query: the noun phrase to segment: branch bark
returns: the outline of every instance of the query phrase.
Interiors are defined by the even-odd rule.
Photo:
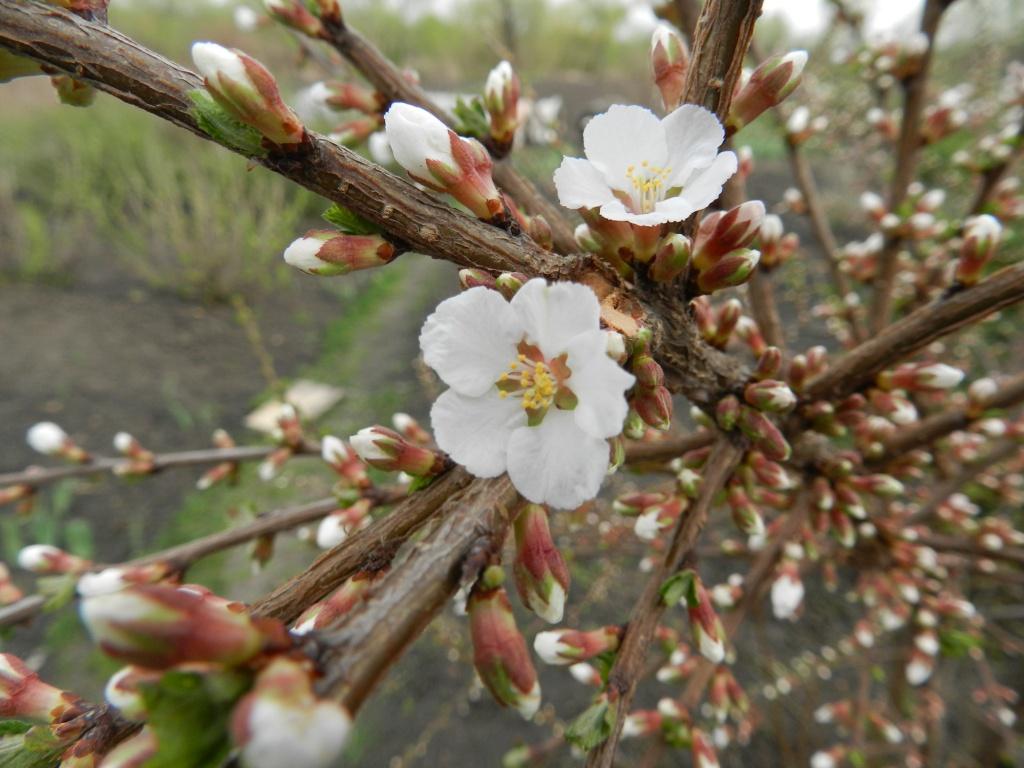
[[[999,271],[973,287],[947,295],[899,320],[843,356],[821,374],[808,382],[803,394],[809,400],[831,399],[838,400],[868,385],[880,371],[896,362],[907,358],[936,339],[949,334],[1003,308],[1024,300],[1024,264],[1016,264]]]
[[[327,630],[318,637],[321,645],[320,662],[327,672],[319,685],[320,693],[336,696],[352,714],[357,711],[377,682],[456,592],[461,583],[472,580],[476,574],[464,571],[476,560],[471,556],[476,552],[494,552],[502,546],[518,495],[506,475],[497,478],[475,481],[449,497],[440,508],[437,527],[412,550],[404,562],[377,582],[363,601],[343,617],[337,626]]]

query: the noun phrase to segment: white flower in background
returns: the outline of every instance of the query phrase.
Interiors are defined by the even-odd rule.
[[[662,119],[643,107],[614,105],[607,112],[593,118],[584,129],[584,158],[565,158],[553,177],[561,204],[569,209],[598,208],[602,218],[647,226],[682,220],[711,204],[720,194],[724,182],[736,172],[738,163],[733,151],[717,152],[724,139],[724,129],[713,113],[697,105],[683,105]]]
[[[804,595],[804,587],[794,566],[785,570],[773,582],[770,593],[774,616],[781,620],[795,620],[797,611],[803,601]]]
[[[52,455],[60,453],[68,438],[63,429],[58,425],[52,422],[40,422],[33,425],[26,434],[26,440],[29,446],[37,452],[46,455]]]
[[[609,463],[608,439],[620,433],[628,408],[624,394],[635,380],[606,355],[607,339],[599,324],[599,306],[594,293],[583,285],[529,280],[508,303],[496,292],[479,286],[443,302],[425,323],[419,339],[425,360],[450,388],[437,399],[430,414],[437,445],[477,477],[495,477],[507,471],[518,492],[531,501],[565,509],[574,508],[597,494]]]

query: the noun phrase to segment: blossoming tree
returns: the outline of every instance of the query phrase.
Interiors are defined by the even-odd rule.
[[[808,55],[800,50],[764,58],[750,48],[760,1],[670,2],[651,42],[651,69],[664,109],[618,104],[591,119],[583,133],[583,157],[564,157],[552,180],[557,206],[514,169],[521,83],[509,62],[497,63],[479,100],[450,116],[348,24],[337,0],[266,0],[267,13],[302,36],[337,49],[370,84],[324,84],[317,91],[334,108],[361,113],[331,138],[310,131],[285,102],[270,71],[241,51],[199,41],[191,50],[197,74],[144,48],[106,25],[106,0],[0,0],[0,76],[47,75],[65,103],[87,104],[96,88],[222,145],[331,200],[330,228],[307,232],[283,252],[287,263],[312,275],[333,276],[385,265],[413,250],[454,264],[463,291],[426,317],[419,339],[423,359],[447,388],[432,405],[429,428],[400,413],[391,427],[371,425],[346,439],[314,433],[291,406],[282,410],[272,446],[239,446],[219,432],[213,449],[156,454],[126,432],[115,436],[116,456],[96,456],[49,421],[30,428],[32,448],[65,464],[0,475],[0,501],[26,508],[49,481],[108,472],[140,478],[178,467],[204,467],[199,488],[230,480],[243,462],[258,461],[267,477],[292,458],[317,455],[336,479],[335,493],[130,562],[100,565],[42,543],[22,549],[18,565],[37,574],[71,579],[83,622],[101,651],[125,666],[109,680],[104,702],[91,702],[46,683],[18,657],[0,657],[0,765],[32,767],[218,766],[316,768],[339,765],[352,720],[396,658],[453,597],[467,614],[476,673],[498,703],[534,719],[543,697],[533,659],[566,667],[594,696],[568,725],[486,763],[538,764],[567,742],[592,766],[612,766],[621,738],[648,738],[647,766],[675,748],[707,768],[731,749],[740,755],[761,726],[758,705],[852,668],[859,673],[857,693],[820,699],[813,718],[836,727],[834,741],[816,746],[810,765],[945,765],[934,738],[945,717],[933,683],[941,664],[970,666],[977,710],[1009,751],[1018,697],[992,675],[989,658],[1021,643],[1001,637],[970,597],[977,579],[1020,586],[1024,539],[1010,510],[1020,501],[1022,371],[963,371],[936,341],[958,333],[977,342],[979,321],[1024,299],[1024,264],[993,265],[1024,204],[1009,170],[1024,150],[1022,67],[1011,66],[1000,107],[1005,122],[961,159],[968,181],[955,200],[917,180],[921,154],[970,120],[955,98],[928,89],[937,31],[951,0],[926,0],[919,35],[902,42],[861,45],[853,60],[880,96],[868,122],[891,146],[893,165],[885,195],[862,189],[871,238],[839,247],[803,146],[828,126],[795,96]],[[798,185],[783,196],[787,216],[807,216],[833,284],[821,303],[834,347],[788,348],[775,303],[776,271],[799,252],[797,239],[762,201],[744,199],[754,159],[740,144],[746,125],[776,120]],[[624,526],[649,545],[645,585],[616,624],[588,629],[562,624],[573,597],[569,567],[552,534],[559,517],[590,508],[611,547]],[[252,605],[237,604],[187,581],[187,569],[200,557],[314,522],[322,556]],[[802,617],[808,577],[833,589],[844,580],[858,615],[763,679],[751,659],[734,651],[746,617],[764,604],[783,623]],[[0,625],[15,625],[43,611],[43,595],[23,595],[0,564]],[[348,149],[381,129],[396,165],[394,173]],[[701,561],[710,548],[745,572],[711,584]],[[525,611],[554,626],[528,643],[516,625]],[[600,491],[614,471],[647,473],[606,499]],[[633,702],[639,686],[661,689],[656,709]],[[857,27],[854,11],[837,2],[837,23]],[[693,406],[690,420],[673,414],[678,398]]]

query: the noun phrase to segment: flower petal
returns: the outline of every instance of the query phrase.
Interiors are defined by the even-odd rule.
[[[508,473],[516,489],[526,498],[535,503],[543,503],[559,509],[573,509],[597,495],[608,467],[609,449],[606,441],[592,437],[579,429],[571,412],[551,409],[537,427],[521,427],[512,433],[508,446]]]
[[[599,328],[600,308],[596,297],[591,289],[576,283],[560,282],[549,285],[542,279],[531,279],[517,291],[510,304],[529,340],[538,345],[546,358],[551,359],[565,352],[569,341],[578,334]]]
[[[498,377],[516,357],[516,346],[524,332],[511,307],[497,292],[481,287],[475,287],[441,303],[424,324],[419,339],[425,362],[434,369],[446,384],[462,394],[469,396],[479,396],[493,386]]]
[[[572,209],[598,207],[615,198],[602,172],[586,159],[565,157],[554,175],[554,181],[561,206]]]
[[[431,410],[431,423],[437,445],[476,477],[496,477],[506,470],[507,445],[512,431],[526,424],[526,415],[519,400],[510,398],[504,400],[491,392],[481,397],[468,397],[448,389],[435,402]]]
[[[656,203],[655,210],[648,213],[632,213],[618,199],[602,206],[599,211],[602,218],[615,221],[626,221],[641,226],[654,226],[665,223],[682,221],[696,210],[684,199],[678,197]]]
[[[705,208],[717,199],[725,182],[737,172],[738,162],[736,155],[730,151],[719,153],[709,167],[702,170],[697,170],[684,184],[680,197],[687,201],[694,211]],[[655,207],[660,207],[668,200]]]
[[[695,170],[708,167],[715,159],[718,148],[724,141],[724,129],[714,114],[705,108],[690,103],[679,107],[662,120],[668,155],[668,164],[672,171],[668,185],[670,187],[685,181]]]
[[[614,188],[626,191],[632,190],[632,186],[626,177],[626,168],[632,165],[638,168],[646,161],[650,166],[661,167],[666,165],[668,154],[664,128],[661,121],[651,110],[635,105],[613,105],[607,111],[592,118],[585,128],[583,136],[585,153],[588,160],[602,170],[608,183]]]
[[[570,341],[568,348],[568,365],[572,372],[567,384],[579,401],[573,413],[577,426],[590,436],[602,439],[610,438],[620,433],[628,411],[628,405],[624,394],[635,382],[635,377],[624,370],[606,354],[606,341],[604,331],[594,330],[579,335]]]

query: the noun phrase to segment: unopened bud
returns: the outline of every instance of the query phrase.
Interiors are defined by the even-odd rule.
[[[348,438],[351,446],[365,462],[376,468],[387,471],[401,471],[414,476],[422,477],[435,475],[443,471],[446,465],[444,456],[421,446],[413,445],[397,432],[381,426],[366,427]]]
[[[0,654],[0,718],[22,718],[47,722],[57,722],[79,712],[81,702],[71,694],[44,683],[35,672],[17,657],[11,654]]]
[[[499,291],[507,300],[511,300],[519,290],[529,280],[528,276],[522,273],[514,272],[500,273],[495,280],[495,289]]]
[[[199,42],[192,45],[192,57],[211,95],[222,107],[239,120],[255,129],[270,142],[280,146],[300,144],[305,140],[305,130],[297,116],[283,101],[274,78],[262,64],[240,51],[207,42]]]
[[[500,146],[507,147],[511,145],[519,124],[518,109],[520,90],[519,79],[509,61],[501,61],[488,75],[484,90],[484,104],[490,116],[490,137]]]
[[[883,372],[878,375],[877,382],[882,389],[905,389],[915,391],[938,391],[951,389],[959,385],[964,378],[964,374],[961,370],[942,363],[901,365],[896,370]]]
[[[781,103],[799,84],[807,58],[807,52],[801,50],[771,57],[758,66],[733,100],[726,124],[731,131],[736,132],[755,119],[765,111]]]
[[[741,405],[737,424],[741,431],[759,447],[768,458],[777,461],[784,461],[789,459],[791,452],[791,448],[779,429],[760,411]]]
[[[643,421],[650,426],[661,431],[666,431],[670,428],[673,411],[673,404],[671,394],[665,386],[658,386],[653,389],[639,392],[632,398],[632,406]]]
[[[477,141],[460,137],[432,114],[421,108],[401,102],[395,102],[385,115],[385,130],[396,160],[413,179],[437,191],[446,192],[468,208],[474,215],[486,221],[505,221],[505,205],[491,177],[492,162],[488,152]]]
[[[620,628],[613,625],[586,632],[566,629],[541,632],[535,638],[534,649],[544,662],[551,665],[568,665],[587,660],[604,653],[613,652],[618,649],[622,633]]]
[[[970,218],[964,227],[964,237],[956,270],[956,281],[963,285],[972,285],[977,283],[985,266],[990,260],[1001,237],[1002,227],[998,220],[993,216],[986,214]]]
[[[665,112],[672,112],[680,105],[686,81],[686,75],[689,63],[689,55],[685,42],[667,24],[660,24],[655,28],[651,42],[651,60],[654,80],[661,94]]]
[[[697,280],[698,287],[704,294],[711,294],[723,289],[740,285],[746,282],[760,261],[760,251],[743,248],[734,251],[718,260],[715,265],[704,271],[700,271]]]
[[[569,570],[550,533],[547,513],[544,507],[536,504],[528,504],[519,512],[514,524],[516,551],[513,572],[517,591],[523,603],[535,613],[549,623],[557,623],[561,621],[570,584]]]
[[[359,84],[346,82],[331,81],[318,83],[310,88],[310,96],[313,100],[327,108],[339,111],[357,110],[369,115],[377,115],[385,105],[386,101],[379,93],[365,86]]]
[[[725,212],[717,212],[705,217],[701,223],[693,244],[694,258],[694,266],[702,271],[711,267],[722,257],[736,250],[750,245],[758,234],[765,217],[765,206],[760,200],[748,201]]]
[[[320,20],[308,10],[305,4],[300,0],[264,0],[264,4],[269,14],[276,20],[284,25],[303,33],[311,37],[316,38],[324,36],[325,31]]]
[[[796,397],[792,390],[783,382],[771,379],[766,379],[748,385],[743,392],[746,402],[759,410],[772,413],[781,413],[790,410],[796,403]]]
[[[18,563],[21,568],[36,574],[79,574],[88,570],[93,566],[90,561],[70,554],[54,546],[41,544],[24,547],[18,554]]]
[[[104,756],[101,764],[103,768],[142,768],[159,755],[159,747],[156,735],[150,727],[144,726],[141,730],[120,743]]]
[[[320,276],[344,275],[354,271],[380,266],[388,263],[395,258],[397,252],[394,246],[381,235],[355,235],[343,234],[333,230],[310,230],[302,237],[292,242],[282,255],[286,263],[308,274]]]
[[[84,450],[77,446],[61,427],[52,422],[40,422],[33,425],[26,434],[26,441],[32,449],[44,455],[59,457],[78,463],[84,463],[90,460],[89,456]]]

